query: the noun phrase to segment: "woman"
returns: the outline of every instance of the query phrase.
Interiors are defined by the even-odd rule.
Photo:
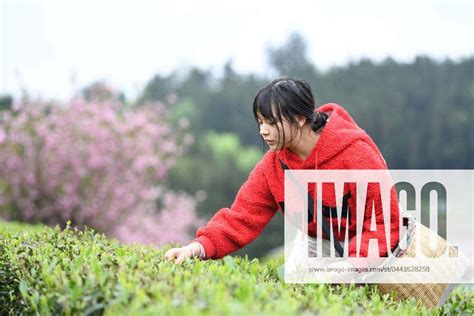
[[[344,108],[336,103],[329,103],[316,108],[310,85],[304,80],[291,77],[282,77],[274,80],[262,88],[257,94],[253,103],[254,116],[259,125],[260,135],[270,148],[256,165],[238,192],[232,207],[220,209],[205,226],[197,230],[196,237],[187,246],[171,249],[164,255],[168,259],[180,263],[187,258],[198,257],[202,259],[219,259],[245,246],[255,239],[278,211],[284,211],[284,165],[291,169],[387,169],[386,162],[374,142],[366,132],[360,128]],[[354,188],[348,185],[344,187],[344,200],[348,209],[342,215],[340,231],[345,233],[347,224],[349,229],[349,256],[367,257],[368,243],[362,243],[359,250],[356,246],[356,222],[350,218],[356,218],[355,212],[356,206]],[[390,195],[391,219],[395,225],[390,225],[390,237],[388,241],[379,244],[379,256],[387,255],[387,244],[392,249],[396,248],[399,239],[398,230],[399,213],[396,192],[393,188]],[[362,240],[379,239],[386,240],[382,221],[376,221],[377,229],[371,229],[370,217],[363,225]],[[333,212],[336,207],[335,196],[323,190],[322,202],[323,206],[323,216]],[[373,201],[376,206],[381,204],[380,197],[374,188],[369,187],[367,193],[367,201]],[[308,218],[308,235],[316,236],[316,218]],[[309,183],[308,190],[311,196],[315,196],[314,183]],[[337,239],[343,241],[345,237],[343,233],[333,232]],[[377,219],[383,214],[379,208],[375,212]],[[372,207],[372,203],[366,203],[367,207]],[[338,218],[333,218],[334,224]]]

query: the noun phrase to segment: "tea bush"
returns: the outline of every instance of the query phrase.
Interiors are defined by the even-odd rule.
[[[138,244],[122,244],[114,239],[109,239],[86,226],[83,231],[71,227],[69,221],[65,229],[26,225],[15,223],[0,222],[0,315],[30,314],[53,315],[59,314],[104,315],[186,315],[190,314],[233,315],[255,314],[266,315],[289,315],[390,314],[472,314],[474,297],[472,290],[457,288],[443,307],[429,310],[418,305],[414,301],[398,302],[388,295],[380,295],[374,287],[343,287],[318,284],[286,284],[279,277],[280,260],[270,260],[264,263],[256,259],[228,256],[220,260],[187,259],[181,266],[164,259],[164,253],[171,247],[180,246],[173,243],[159,249]]]

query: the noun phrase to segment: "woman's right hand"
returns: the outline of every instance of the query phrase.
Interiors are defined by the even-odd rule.
[[[200,257],[201,251],[200,245],[196,242],[194,242],[186,246],[178,248],[172,248],[167,251],[164,257],[168,260],[172,260],[175,264],[179,264],[183,262],[186,258]]]

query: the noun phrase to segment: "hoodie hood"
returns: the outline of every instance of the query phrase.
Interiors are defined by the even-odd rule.
[[[328,120],[323,129],[316,145],[307,158],[303,160],[296,154],[287,148],[285,148],[278,153],[278,156],[282,155],[283,159],[291,169],[317,169],[319,165],[324,163],[332,158],[351,144],[358,140],[365,140],[370,142],[370,137],[364,130],[360,128],[347,111],[341,106],[335,103],[327,103],[314,110],[330,114]]]

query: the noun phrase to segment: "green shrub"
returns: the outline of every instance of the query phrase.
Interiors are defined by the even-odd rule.
[[[67,225],[66,229],[45,227],[41,228],[0,222],[0,314],[38,314],[45,315],[60,314],[103,315],[130,314],[169,315],[203,314],[228,315],[261,314],[284,315],[307,314],[417,314],[473,313],[473,292],[457,289],[443,308],[428,310],[419,306],[413,301],[397,303],[388,295],[381,296],[374,287],[343,287],[318,284],[285,284],[279,277],[278,272],[282,261],[272,260],[262,263],[257,259],[227,256],[221,260],[207,261],[188,259],[180,266],[163,259],[165,251],[179,244],[171,244],[160,249],[136,244],[126,245],[97,234],[90,228],[80,231]]]

